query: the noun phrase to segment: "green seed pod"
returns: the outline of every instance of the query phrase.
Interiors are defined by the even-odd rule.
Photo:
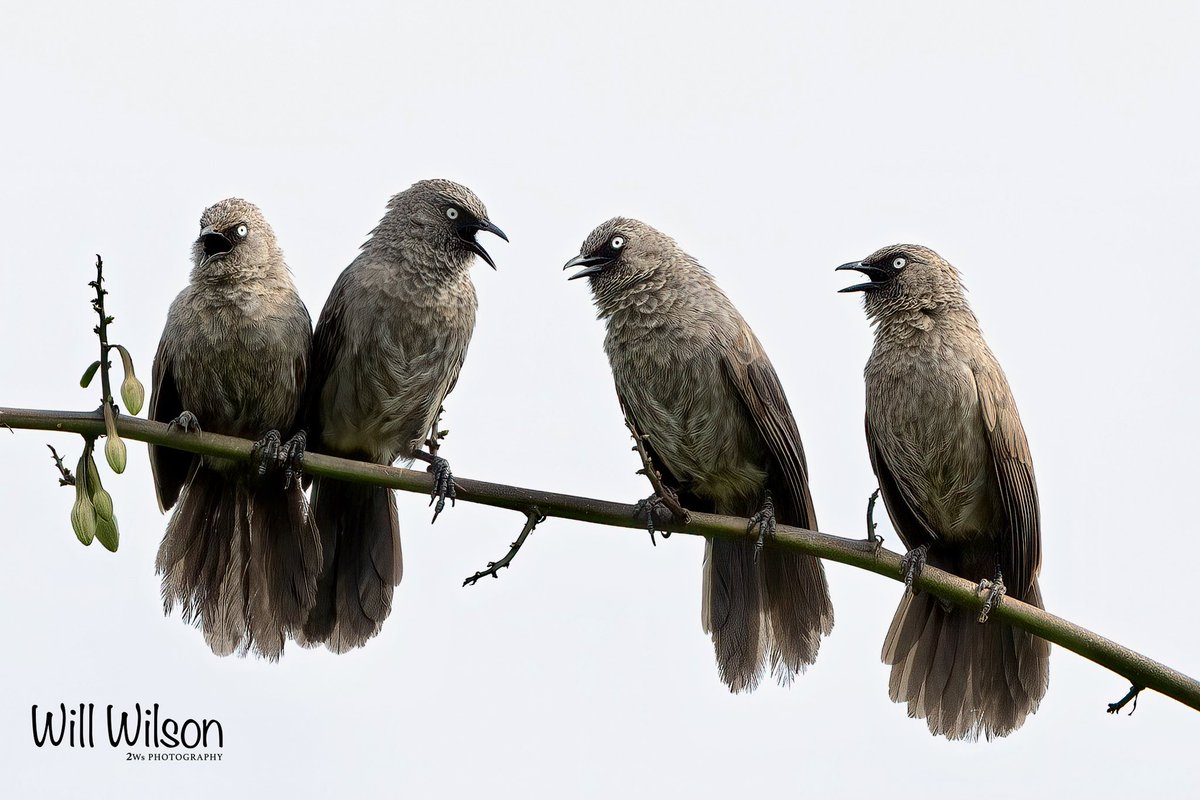
[[[104,416],[106,431],[105,455],[110,467],[114,472],[119,474],[124,471],[127,461],[127,456],[125,444],[117,434],[111,404],[106,402],[104,406]]]
[[[107,519],[98,515],[96,522],[95,538],[110,552],[116,552],[119,545],[119,531],[115,517]]]
[[[145,394],[143,384],[136,378],[132,359],[126,348],[120,345],[115,346],[122,359],[124,378],[120,390],[125,410],[133,416],[139,414],[144,402]]]
[[[76,478],[76,500],[71,512],[71,521],[73,529],[81,543],[89,546],[96,534],[97,524],[97,519],[94,507],[88,495],[87,464],[88,453],[85,448],[85,454],[81,458],[77,467]]]

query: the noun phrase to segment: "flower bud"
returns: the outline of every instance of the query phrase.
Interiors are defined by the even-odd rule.
[[[116,552],[119,545],[119,531],[115,517],[105,518],[102,516],[97,515],[95,533],[95,537],[109,552]]]
[[[121,385],[120,391],[125,410],[132,415],[137,415],[143,406],[145,395],[143,384],[131,373],[127,373]]]
[[[87,464],[87,454],[85,450],[85,455],[80,459],[76,474],[76,500],[71,512],[71,521],[72,527],[81,543],[85,545],[90,545],[96,533],[97,523],[95,509],[88,495]]]
[[[112,404],[106,402],[104,406],[104,416],[106,431],[105,455],[110,468],[118,474],[122,473],[126,467],[127,457],[125,444],[117,434],[113,415]]]
[[[132,358],[125,347],[118,345],[116,347],[122,359],[124,378],[120,390],[123,404],[128,413],[136,416],[140,411],[143,405],[145,397],[144,387],[135,374]]]

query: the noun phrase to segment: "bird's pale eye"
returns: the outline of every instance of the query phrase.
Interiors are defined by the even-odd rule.
[[[245,238],[248,234],[248,227],[245,223],[238,225],[235,231],[237,236],[241,238]]]
[[[613,250],[617,250],[621,249],[625,245],[625,241],[624,237],[620,236],[614,236],[610,242],[610,245]]]
[[[894,258],[894,260],[892,265],[893,269],[898,271],[904,268],[907,262],[905,258],[901,257]]]
[[[456,220],[459,216],[460,211],[456,208],[451,206],[446,209],[446,216],[451,220]]]

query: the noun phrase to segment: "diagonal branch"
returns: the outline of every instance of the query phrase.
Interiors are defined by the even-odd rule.
[[[1200,682],[1115,642],[1046,611],[1008,597],[991,612],[991,618],[1019,627],[1076,653],[1124,677],[1131,684],[1161,693],[1200,711]],[[535,505],[542,515],[641,530],[643,523],[631,505],[466,479],[456,479],[459,499],[525,513]],[[901,581],[900,555],[884,548],[875,553],[860,540],[848,539],[779,524],[774,543]],[[196,453],[247,461],[255,444],[251,441],[208,433],[189,433],[170,429],[164,424],[118,414],[115,426],[122,437]],[[311,475],[428,494],[433,477],[428,473],[305,453],[303,470]],[[0,427],[55,431],[93,436],[104,434],[104,421],[100,412],[75,412],[0,408]],[[984,604],[975,584],[931,566],[924,567],[915,586],[947,601],[978,612]],[[693,512],[689,522],[676,528],[679,533],[753,541],[745,519]]]

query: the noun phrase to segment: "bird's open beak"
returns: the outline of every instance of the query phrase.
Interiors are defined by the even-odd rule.
[[[507,242],[508,238],[502,230],[488,220],[480,220],[465,223],[459,227],[458,232],[460,237],[470,250],[478,255],[495,270],[496,266],[489,253],[474,238],[479,231],[485,231],[495,235]]]
[[[578,267],[583,267],[585,268],[569,277],[568,280],[574,280],[579,278],[588,277],[595,275],[602,271],[612,260],[610,257],[598,255],[584,255],[582,254],[573,258],[564,265],[563,270]]]
[[[214,227],[210,225],[202,229],[199,238],[204,250],[206,260],[210,259],[215,256],[227,253],[233,249],[233,242]]]
[[[854,285],[841,289],[839,293],[860,291],[867,292],[877,291],[893,278],[894,274],[884,268],[868,265],[859,260],[841,265],[834,271],[850,270],[857,271],[869,277],[870,281]]]

